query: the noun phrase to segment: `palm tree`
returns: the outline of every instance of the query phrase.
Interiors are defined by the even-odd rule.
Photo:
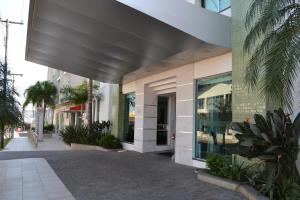
[[[11,84],[5,84],[4,85],[3,70],[4,65],[0,62],[0,123],[1,143],[1,148],[4,148],[4,132],[5,126],[11,126],[16,125],[22,123],[22,114],[20,110],[20,105],[16,98],[18,94],[14,89]],[[6,90],[4,93],[4,89],[5,85],[6,85]]]
[[[74,104],[79,105],[85,104],[88,100],[88,88],[86,80],[79,85],[75,87],[72,87],[68,85],[63,87],[60,91],[60,93],[62,93],[64,95],[62,99],[64,101],[72,101]]]
[[[92,108],[93,92],[93,80],[91,79],[89,79],[88,86],[88,110],[87,114],[88,122],[88,126],[91,127],[92,123]]]
[[[44,113],[44,120],[45,118],[45,114],[46,108],[47,106],[52,107],[55,105],[55,100],[57,92],[57,90],[55,86],[52,82],[47,81],[43,81],[41,82],[39,81],[25,90],[25,101],[23,105],[23,110],[30,103],[34,104],[32,105],[34,106],[43,107]]]
[[[244,44],[244,52],[250,55],[250,59],[247,65],[245,80],[250,89],[258,88],[260,93],[269,101],[276,103],[283,107],[285,106],[291,111],[293,104],[293,98],[292,94],[294,89],[294,82],[298,75],[299,70],[300,52],[300,4],[295,2],[295,0],[252,0],[251,4],[246,16],[246,28],[248,31]]]
[[[89,78],[89,82],[85,81],[83,83],[76,87],[66,86],[62,88],[60,92],[63,94],[64,94],[64,96],[63,100],[67,101],[71,101],[78,105],[81,105],[86,103],[87,101],[88,103],[88,108],[87,113],[88,125],[90,126],[92,123],[92,103],[93,93],[93,89],[98,89],[98,86],[94,86],[93,84],[93,80]]]

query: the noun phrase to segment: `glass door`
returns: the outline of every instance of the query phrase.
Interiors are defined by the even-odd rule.
[[[168,137],[168,113],[169,101],[169,97],[159,96],[158,95],[157,113],[157,145],[167,145]]]
[[[125,94],[125,99],[124,118],[124,139],[123,137],[124,142],[132,143],[134,142],[134,138],[135,120],[135,93]]]

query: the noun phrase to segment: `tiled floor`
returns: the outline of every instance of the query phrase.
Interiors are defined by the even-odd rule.
[[[6,160],[0,161],[0,195],[1,199],[10,200],[74,200],[74,198],[49,165],[45,159],[41,158],[29,158],[25,159]]]
[[[42,151],[61,150],[68,150],[63,142],[57,134],[53,134],[52,138],[44,138],[42,142],[39,142],[37,148],[33,146],[28,137],[21,137],[17,134],[19,133],[15,133],[15,137],[10,141],[4,150],[5,151]]]
[[[133,152],[113,152],[91,151],[32,151],[18,152],[8,151],[6,152],[0,152],[0,160],[24,158],[45,158],[58,176],[72,194],[76,200],[246,200],[241,194],[199,181],[195,173],[195,168],[177,164],[173,162],[170,157],[150,153],[144,154]]]

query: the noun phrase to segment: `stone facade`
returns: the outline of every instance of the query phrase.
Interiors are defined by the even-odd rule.
[[[129,83],[123,83],[122,88],[122,94],[135,93],[136,95],[136,111],[135,124],[134,143],[129,145],[127,143],[124,148],[140,152],[149,152],[169,150],[175,150],[175,162],[192,166],[204,166],[201,161],[194,161],[194,142],[195,132],[194,128],[195,120],[194,106],[195,102],[195,80],[208,77],[215,75],[231,72],[232,66],[231,58],[232,54],[227,52],[226,54],[189,64],[166,71],[155,74]],[[157,97],[160,95],[165,95],[167,94],[172,94],[174,99],[174,105],[176,112],[174,121],[176,125],[174,128],[175,136],[175,144],[169,139],[173,136],[169,133],[168,145],[156,145],[157,121]],[[118,126],[120,131],[118,134],[122,135],[121,123],[117,124],[114,120],[114,126]]]

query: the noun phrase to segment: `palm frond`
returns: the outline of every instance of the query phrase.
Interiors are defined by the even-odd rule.
[[[298,77],[299,69],[300,52],[299,48],[300,42],[299,38],[300,32],[300,4],[290,0],[253,0],[247,14],[246,21],[246,29],[249,31],[244,43],[244,52],[251,55],[247,64],[246,69],[245,81],[250,89],[257,87],[259,90],[261,95],[269,101],[272,101],[286,107],[291,111],[293,103],[294,80]]]

